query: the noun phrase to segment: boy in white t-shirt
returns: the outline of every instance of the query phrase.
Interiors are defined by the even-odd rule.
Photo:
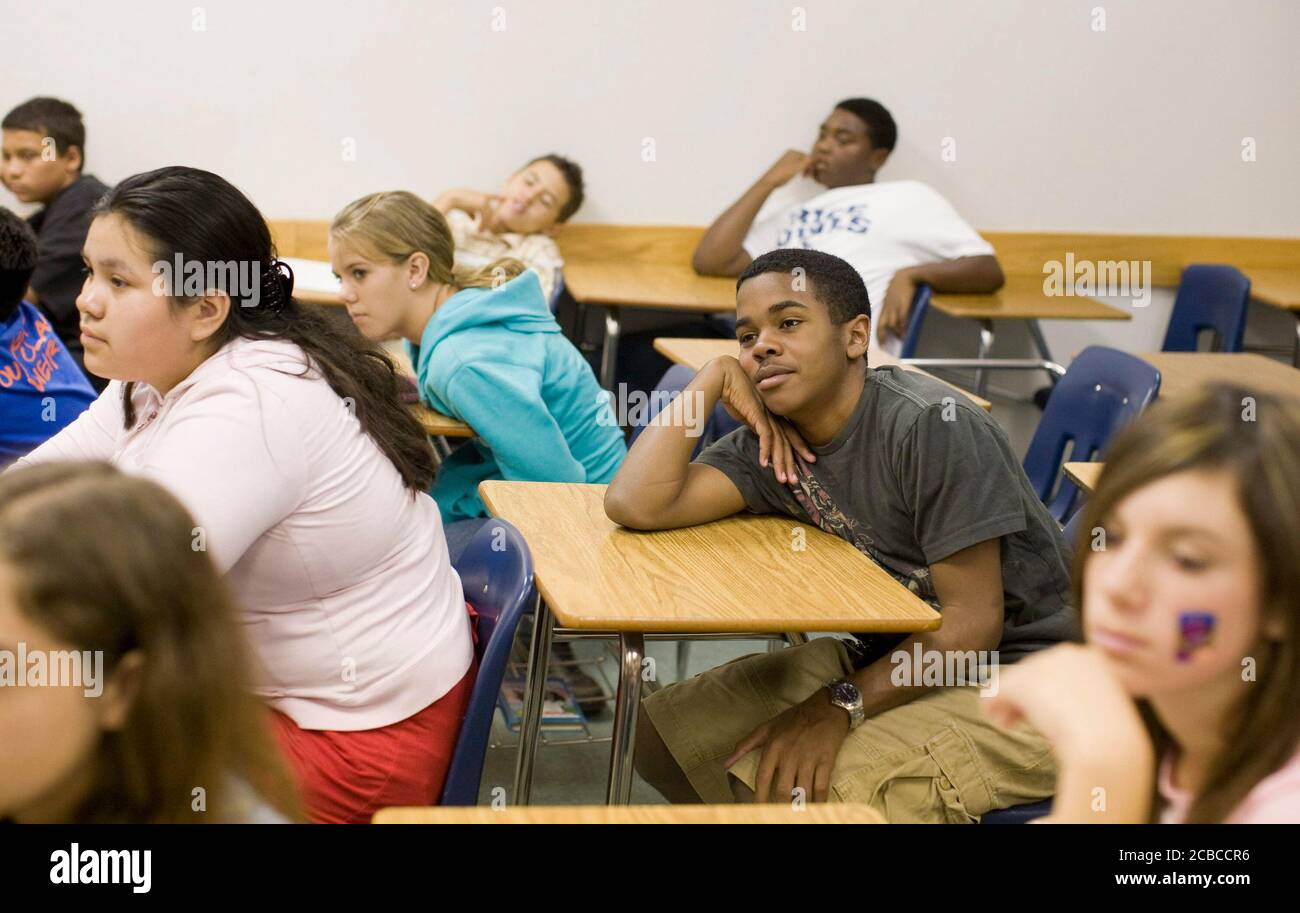
[[[462,188],[446,191],[431,202],[446,217],[455,241],[457,263],[467,267],[481,267],[503,257],[514,257],[539,274],[545,298],[551,301],[563,260],[554,238],[562,224],[574,214],[584,201],[583,170],[575,163],[554,153],[534,158],[509,177],[496,194]]]
[[[989,293],[1003,285],[1003,275],[992,248],[936,190],[912,180],[875,183],[875,177],[896,144],[897,127],[886,108],[871,99],[856,98],[839,102],[821,126],[810,154],[790,149],[709,227],[694,253],[693,267],[704,275],[736,276],[759,255],[774,249],[797,247],[832,253],[854,265],[868,288],[876,341],[895,351],[904,333],[916,284],[925,282],[937,291]]]

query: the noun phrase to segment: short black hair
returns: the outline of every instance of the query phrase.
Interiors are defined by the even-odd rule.
[[[745,281],[756,276],[773,272],[791,274],[798,268],[810,282],[813,295],[826,306],[833,323],[841,325],[860,315],[870,315],[870,302],[865,284],[859,273],[846,261],[839,257],[820,251],[798,248],[788,248],[771,251],[755,259],[739,276],[736,283],[737,292]]]
[[[38,247],[36,235],[27,222],[7,208],[0,207],[0,320],[7,320],[17,308],[24,296],[38,260]]]
[[[581,167],[570,159],[555,153],[550,153],[530,160],[525,167],[543,161],[548,162],[556,167],[561,173],[569,188],[570,194],[569,199],[561,209],[556,221],[564,223],[580,208],[584,200],[585,192],[583,173]]]
[[[35,97],[17,106],[8,113],[0,124],[0,129],[26,130],[36,132],[53,139],[58,155],[65,155],[70,147],[75,146],[80,150],[83,170],[85,165],[85,128],[80,111],[70,103],[51,97]]]
[[[845,110],[859,118],[865,125],[873,147],[893,150],[897,142],[898,133],[895,121],[889,111],[877,101],[867,98],[850,98],[839,102],[835,107]]]

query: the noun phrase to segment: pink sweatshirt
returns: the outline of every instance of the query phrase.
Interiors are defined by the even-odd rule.
[[[1277,770],[1257,783],[1223,823],[1229,824],[1300,824],[1300,749]],[[1173,783],[1174,755],[1169,753],[1161,761],[1158,777],[1158,790],[1165,804],[1161,814],[1161,823],[1183,823],[1190,809],[1193,796]]]
[[[16,464],[63,459],[104,459],[165,485],[196,518],[195,547],[205,546],[233,589],[259,666],[258,693],[303,728],[351,731],[378,728],[408,718],[448,692],[469,670],[473,649],[461,582],[450,564],[439,512],[431,497],[404,489],[400,476],[340,398],[316,372],[303,378],[305,354],[291,342],[238,339],[223,347],[164,397],[147,385],[137,384],[132,395],[138,419],[130,432],[123,429],[122,383],[114,381],[77,420]]]

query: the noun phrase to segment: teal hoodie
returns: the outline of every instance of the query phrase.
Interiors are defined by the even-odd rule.
[[[431,493],[439,505],[444,523],[487,515],[476,486],[485,479],[604,483],[612,479],[626,454],[625,442],[604,390],[599,385],[587,361],[565,337],[549,310],[536,274],[531,269],[497,288],[467,288],[446,299],[425,327],[419,347],[409,346],[422,400],[432,408],[467,423],[478,436],[455,451],[442,465]]]

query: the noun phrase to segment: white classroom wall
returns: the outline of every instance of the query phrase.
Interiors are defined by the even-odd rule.
[[[428,194],[456,184],[489,188],[535,152],[561,151],[584,164],[590,193],[581,221],[706,224],[788,146],[807,147],[817,124],[839,97],[868,94],[890,106],[900,126],[900,145],[879,178],[919,178],[945,193],[974,226],[985,229],[1300,236],[1299,1],[1283,0],[809,0],[799,3],[764,0],[367,0],[113,0],[0,0],[3,110],[37,93],[72,99],[87,117],[89,170],[108,182],[159,165],[183,163],[216,170],[243,188],[269,217],[327,218],[350,200],[372,190],[402,188]],[[1158,298],[1147,318],[1121,331],[1133,348],[1157,347],[1169,303]],[[1079,342],[1116,332],[1096,324],[1046,329],[1065,359]],[[1245,138],[1254,140],[1255,161],[1242,161]],[[945,138],[955,141],[955,161],[942,158]],[[0,188],[0,205],[22,208]]]

